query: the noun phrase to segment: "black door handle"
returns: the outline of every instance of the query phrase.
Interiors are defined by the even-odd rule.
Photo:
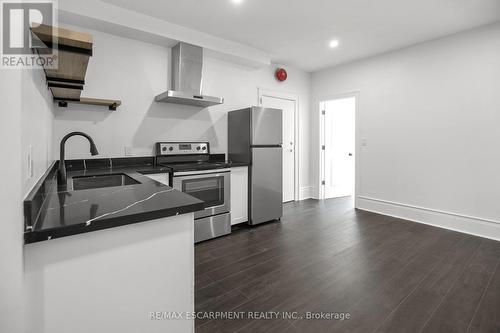
[[[353,156],[353,154],[351,153],[347,154],[350,156]]]

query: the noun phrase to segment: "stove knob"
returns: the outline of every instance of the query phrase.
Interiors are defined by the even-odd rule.
[[[161,149],[164,153],[167,149],[167,147],[162,147]]]
[[[203,146],[202,149],[205,150],[206,150],[206,146]]]
[[[168,147],[169,151],[173,151],[173,147],[169,147],[169,149]]]
[[[200,148],[201,150],[200,146],[196,146],[198,147],[196,148],[199,152]]]

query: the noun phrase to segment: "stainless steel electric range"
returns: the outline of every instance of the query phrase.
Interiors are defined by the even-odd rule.
[[[230,212],[230,165],[225,162],[211,160],[209,142],[158,142],[156,146],[157,164],[170,168],[171,172],[170,183],[172,187],[195,197],[205,202],[205,209],[194,213],[194,233],[195,243],[231,233]]]

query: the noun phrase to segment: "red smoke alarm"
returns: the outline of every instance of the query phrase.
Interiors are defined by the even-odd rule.
[[[275,76],[278,81],[285,81],[287,78],[287,74],[286,70],[282,68],[278,68],[275,73]]]

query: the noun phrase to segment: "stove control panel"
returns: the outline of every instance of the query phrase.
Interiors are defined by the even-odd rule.
[[[209,154],[209,146],[208,142],[160,142],[156,144],[156,155],[192,155]]]

